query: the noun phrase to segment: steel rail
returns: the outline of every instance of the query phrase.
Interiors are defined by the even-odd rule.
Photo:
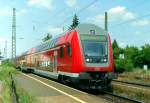
[[[123,96],[115,94],[105,91],[102,90],[102,92],[103,92],[114,97],[115,97],[125,100],[136,103],[144,103],[144,102],[133,99]]]
[[[133,82],[125,81],[115,80],[115,79],[111,81],[118,82],[128,84],[140,86],[146,87],[150,87],[150,85],[146,84],[144,84]]]

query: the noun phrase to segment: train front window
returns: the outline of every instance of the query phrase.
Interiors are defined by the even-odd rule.
[[[93,41],[89,41],[83,40],[82,43],[84,53],[85,59],[86,62],[91,63],[102,63],[107,62],[107,56],[108,58],[107,51],[107,42]]]

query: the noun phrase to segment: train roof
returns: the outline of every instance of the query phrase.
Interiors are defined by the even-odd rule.
[[[89,34],[93,33],[97,35],[107,35],[108,34],[107,31],[106,31],[102,28],[94,24],[88,24],[84,23],[86,24],[79,24],[75,29],[77,32],[78,30],[79,35]]]
[[[59,38],[55,38],[51,40],[50,40],[39,45],[35,47],[36,51],[36,52],[40,52],[44,50],[50,49],[54,47],[55,47],[56,43],[58,39]]]
[[[92,24],[79,24],[76,28],[72,30],[72,31],[76,30],[79,34],[80,35],[88,34],[93,33],[95,33],[97,35],[107,35],[108,33],[103,29],[96,25]],[[43,43],[33,48],[37,50],[34,52],[39,52],[50,49],[56,46],[56,43],[60,37],[64,36],[67,32],[65,32],[63,33],[55,38],[54,38]],[[28,51],[27,51],[22,54],[23,55],[25,55],[29,53]]]

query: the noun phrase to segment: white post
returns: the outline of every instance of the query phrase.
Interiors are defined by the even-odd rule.
[[[149,66],[145,65],[143,67],[144,71],[147,71],[148,67]]]
[[[0,59],[0,61],[0,66],[2,63]]]

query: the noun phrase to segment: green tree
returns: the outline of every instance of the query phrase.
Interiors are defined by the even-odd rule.
[[[139,67],[142,68],[144,64],[144,55],[140,53],[139,55],[135,57],[135,61],[134,65],[135,67]]]
[[[118,44],[115,38],[112,44],[112,48],[114,51],[115,48],[119,48]]]
[[[118,59],[120,54],[123,53],[123,49],[119,48],[118,44],[116,40],[114,40],[112,44],[113,53],[113,57],[114,59]]]
[[[46,37],[43,38],[42,41],[45,42],[51,39],[52,37],[52,35],[48,33],[47,33]]]
[[[72,24],[70,25],[69,30],[72,30],[78,26],[79,22],[78,16],[75,14],[73,18]]]
[[[135,67],[138,67],[143,68],[143,65],[148,65],[149,69],[150,67],[150,45],[148,44],[144,45],[146,46],[142,46],[142,48],[139,52],[139,53],[135,58],[135,64],[134,62]]]
[[[114,59],[115,65],[115,72],[117,72],[121,73],[125,71],[125,60],[123,59],[116,59],[115,61]]]
[[[144,60],[143,59],[144,64],[143,65],[145,65],[145,64],[148,65],[149,69],[150,67],[150,45],[148,44],[147,44],[143,47],[142,48],[142,52]]]
[[[125,59],[130,60],[131,60],[132,64],[133,62],[134,68],[136,66],[135,62],[135,58],[139,55],[139,49],[136,47],[132,46],[130,47],[128,46],[124,49]]]
[[[133,65],[132,60],[128,59],[119,59],[121,58],[115,60],[115,72],[117,72],[121,73],[125,71],[132,71],[133,69]]]

